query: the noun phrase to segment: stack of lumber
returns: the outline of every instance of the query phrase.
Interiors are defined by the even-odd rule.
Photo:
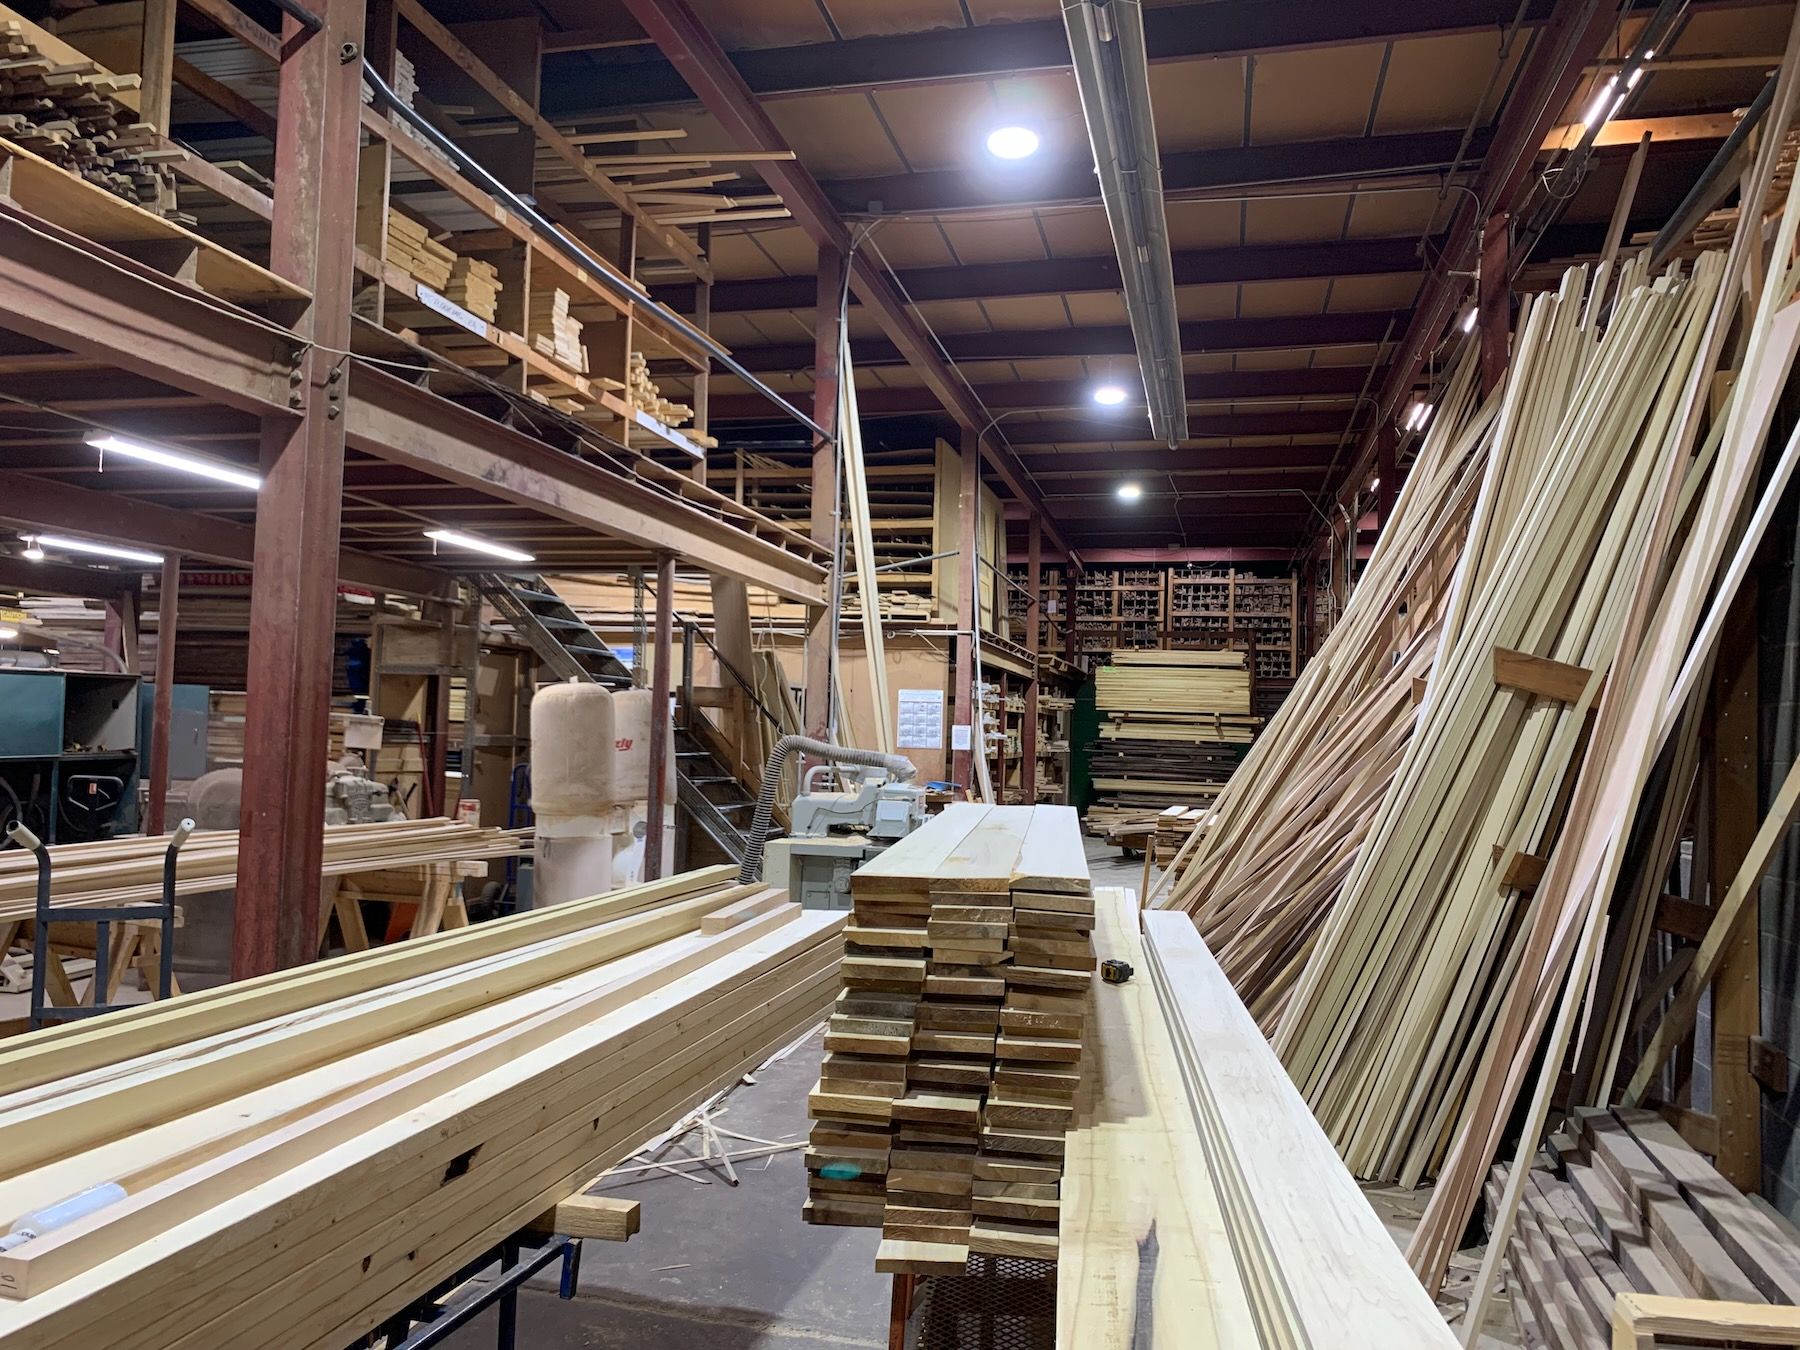
[[[453,250],[433,239],[426,225],[395,209],[388,208],[387,258],[416,280],[441,293],[448,287],[458,256]]]
[[[586,374],[588,368],[586,348],[582,340],[583,324],[569,314],[569,294],[559,288],[533,290],[527,321],[528,329],[534,349],[577,373]]]
[[[1429,1288],[1438,1286],[1509,1130],[1519,1132],[1486,1261],[1470,1297],[1469,1323],[1478,1328],[1492,1295],[1497,1266],[1555,1097],[1564,1084],[1577,1104],[1611,1105],[1633,1003],[1657,1007],[1665,984],[1651,985],[1635,998],[1608,995],[1612,980],[1634,985],[1646,967],[1644,948],[1681,832],[1686,795],[1697,786],[1690,740],[1705,709],[1726,618],[1800,460],[1800,434],[1770,440],[1776,404],[1800,350],[1799,273],[1790,264],[1800,232],[1800,192],[1792,185],[1770,246],[1757,212],[1745,212],[1722,268],[1703,338],[1661,442],[1654,485],[1641,510],[1613,516],[1649,534],[1638,563],[1613,577],[1613,604],[1627,611],[1616,654],[1585,735],[1587,748],[1568,794],[1563,827],[1538,878],[1515,965],[1483,1012],[1495,1028],[1471,1076],[1466,1109],[1447,1123],[1455,1141],[1407,1255]],[[1714,915],[1621,1097],[1625,1105],[1641,1105],[1671,1050],[1683,1040],[1800,801],[1800,774],[1790,771],[1732,877],[1715,876]],[[1743,188],[1745,201],[1762,201],[1800,104],[1800,19],[1792,22],[1765,134]],[[1630,296],[1631,268],[1625,269],[1619,294]],[[1716,254],[1694,264],[1698,276]]]
[[[828,1027],[821,1079],[809,1102],[814,1124],[809,1151],[808,1222],[882,1227],[877,1268],[895,1272],[960,1274],[970,1253],[1054,1259],[1064,1136],[1079,1078],[1085,993],[1092,981],[1092,893],[1075,813],[1067,807],[990,807],[965,803],[952,806],[852,876],[853,918],[845,934],[844,987]]]
[[[1534,296],[1523,313],[1484,485],[1417,725],[1348,878],[1287,1000],[1273,1041],[1295,1080],[1357,1175],[1412,1185],[1437,1170],[1447,1154],[1495,1013],[1522,958],[1531,898],[1531,864],[1553,848],[1600,680],[1617,655],[1626,614],[1621,581],[1645,567],[1655,488],[1670,463],[1675,414],[1692,379],[1724,270],[1718,255],[1705,255],[1689,274],[1651,280],[1628,266],[1605,331],[1593,331],[1587,268],[1572,269],[1557,293]]]
[[[327,876],[514,856],[524,848],[529,832],[486,828],[441,818],[321,827],[324,837],[323,876]],[[162,894],[162,869],[168,843],[167,836],[132,836],[103,841],[51,846],[53,905],[117,905],[158,901]],[[230,888],[237,884],[238,833],[223,830],[194,832],[178,857],[176,891],[183,895]],[[36,857],[21,850],[0,851],[0,922],[30,918],[36,906]]]
[[[667,399],[650,376],[647,358],[641,352],[631,351],[628,364],[627,397],[631,406],[672,427],[679,427],[692,419],[693,407]]]
[[[499,294],[503,288],[497,268],[488,261],[457,255],[451,265],[445,295],[457,304],[491,323],[496,320]]]
[[[1285,1075],[1262,1034],[1184,915],[1152,912],[1140,916],[1127,892],[1102,889],[1095,918],[1098,955],[1128,962],[1139,974],[1124,985],[1097,984],[1090,990],[1086,1066],[1068,1142],[1060,1221],[1056,1343],[1060,1350],[1182,1350],[1195,1346],[1449,1350],[1457,1341]]]
[[[1550,1162],[1531,1167],[1505,1257],[1515,1313],[1528,1347],[1552,1350],[1605,1350],[1610,1344],[1615,1299],[1628,1292],[1755,1304],[1800,1302],[1800,1232],[1758,1197],[1743,1195],[1654,1112],[1582,1110],[1550,1142]],[[1485,1189],[1491,1212],[1498,1211],[1507,1168],[1496,1166]]]
[[[139,76],[112,74],[59,39],[0,6],[0,136],[110,192],[161,216],[190,221],[179,213],[173,174],[154,128],[140,121],[134,104],[123,101],[118,95],[139,88]]]
[[[1210,816],[1209,808],[1172,806],[1158,813],[1153,843],[1155,863],[1165,868],[1180,868],[1184,861],[1179,856],[1194,833]]]
[[[1250,713],[1252,677],[1246,651],[1227,649],[1202,651],[1120,651],[1095,672],[1096,706],[1102,717],[1098,738],[1089,744],[1092,779],[1102,807],[1162,807],[1176,799],[1189,804],[1209,804],[1230,779],[1261,722]]]
[[[1473,360],[1465,358],[1453,372],[1423,445],[1345,613],[1215,803],[1213,824],[1192,843],[1178,884],[1152,903],[1187,910],[1259,1023],[1270,1031],[1364,841],[1414,731],[1419,688],[1432,668],[1466,530],[1484,474],[1498,397],[1477,410]]]
[[[71,1222],[42,1229],[0,1255],[0,1344],[67,1350],[80,1346],[338,1347],[358,1341],[395,1313],[558,1204],[819,1020],[836,985],[843,916],[802,910],[777,892],[735,885],[721,867],[20,1037],[0,1054],[0,1215],[12,1222],[109,1179],[124,1191]]]

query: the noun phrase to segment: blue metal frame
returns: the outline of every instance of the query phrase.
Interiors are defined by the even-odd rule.
[[[518,1292],[527,1280],[557,1260],[562,1262],[557,1295],[566,1300],[574,1297],[580,1268],[581,1240],[559,1236],[540,1239],[545,1245],[532,1252],[533,1239],[517,1234],[441,1283],[429,1296],[384,1323],[377,1333],[385,1338],[387,1350],[424,1350],[440,1344],[491,1306],[498,1305],[497,1350],[516,1350]],[[501,1269],[481,1290],[447,1302],[445,1297],[498,1260]],[[414,1322],[426,1323],[414,1331]]]

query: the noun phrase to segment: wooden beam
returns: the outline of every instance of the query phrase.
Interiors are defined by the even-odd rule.
[[[818,250],[815,344],[812,420],[835,437],[839,424],[842,342],[840,301],[844,292],[846,260],[836,248],[822,247]],[[834,693],[832,677],[837,623],[828,604],[809,615],[806,639],[803,702],[806,735],[826,739]],[[812,489],[809,504],[810,538],[835,553],[839,530],[838,510],[843,495],[837,469],[838,446],[832,440],[817,438],[811,458]],[[835,560],[828,584],[836,583]]]
[[[175,25],[177,0],[145,0],[140,58],[139,112],[141,117],[164,136],[170,131],[171,64],[179,59],[174,57]]]
[[[533,1231],[575,1238],[622,1242],[637,1234],[641,1226],[641,1203],[610,1196],[577,1194],[559,1203],[528,1225]]]
[[[1581,700],[1593,672],[1579,666],[1496,646],[1493,650],[1494,681],[1499,686],[1573,705]]]

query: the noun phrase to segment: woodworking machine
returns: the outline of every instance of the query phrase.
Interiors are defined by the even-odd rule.
[[[819,764],[808,769],[791,807],[789,836],[767,843],[766,883],[786,887],[793,898],[809,908],[843,910],[851,908],[850,876],[857,868],[924,823],[925,790],[917,784],[899,781],[884,767]]]

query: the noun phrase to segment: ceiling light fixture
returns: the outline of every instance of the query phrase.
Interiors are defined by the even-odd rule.
[[[106,432],[90,432],[85,439],[88,445],[104,453],[110,453],[141,462],[242,488],[253,492],[261,490],[262,480],[257,474],[186,453],[152,445]]]
[[[1467,309],[1462,319],[1461,328],[1465,334],[1474,331],[1478,316],[1477,306],[1471,305]]]
[[[17,640],[19,636],[19,630],[9,626],[0,626],[0,641],[10,641]]]
[[[23,552],[23,557],[27,560],[35,562],[43,561],[45,557],[44,551],[39,545],[35,536],[26,536],[24,540],[26,546]]]
[[[986,143],[989,153],[1003,160],[1020,160],[1033,155],[1040,147],[1041,142],[1038,133],[1024,126],[1006,126],[995,129],[988,135]]]
[[[1126,390],[1121,386],[1114,384],[1107,384],[1096,387],[1092,394],[1093,401],[1097,404],[1110,407],[1122,405],[1128,397]]]
[[[445,529],[432,529],[424,532],[425,536],[437,543],[482,553],[514,562],[527,563],[535,561],[534,555],[484,539],[457,531]]]
[[[92,555],[159,566],[165,561],[162,555],[146,551],[51,534],[38,534],[32,541],[41,554],[44,549]]]
[[[1142,488],[1138,483],[1128,482],[1120,485],[1117,490],[1117,495],[1121,500],[1129,502],[1139,500],[1142,496]]]
[[[1403,428],[1408,431],[1417,431],[1422,429],[1429,420],[1434,410],[1432,405],[1421,400],[1414,403],[1410,409]]]

